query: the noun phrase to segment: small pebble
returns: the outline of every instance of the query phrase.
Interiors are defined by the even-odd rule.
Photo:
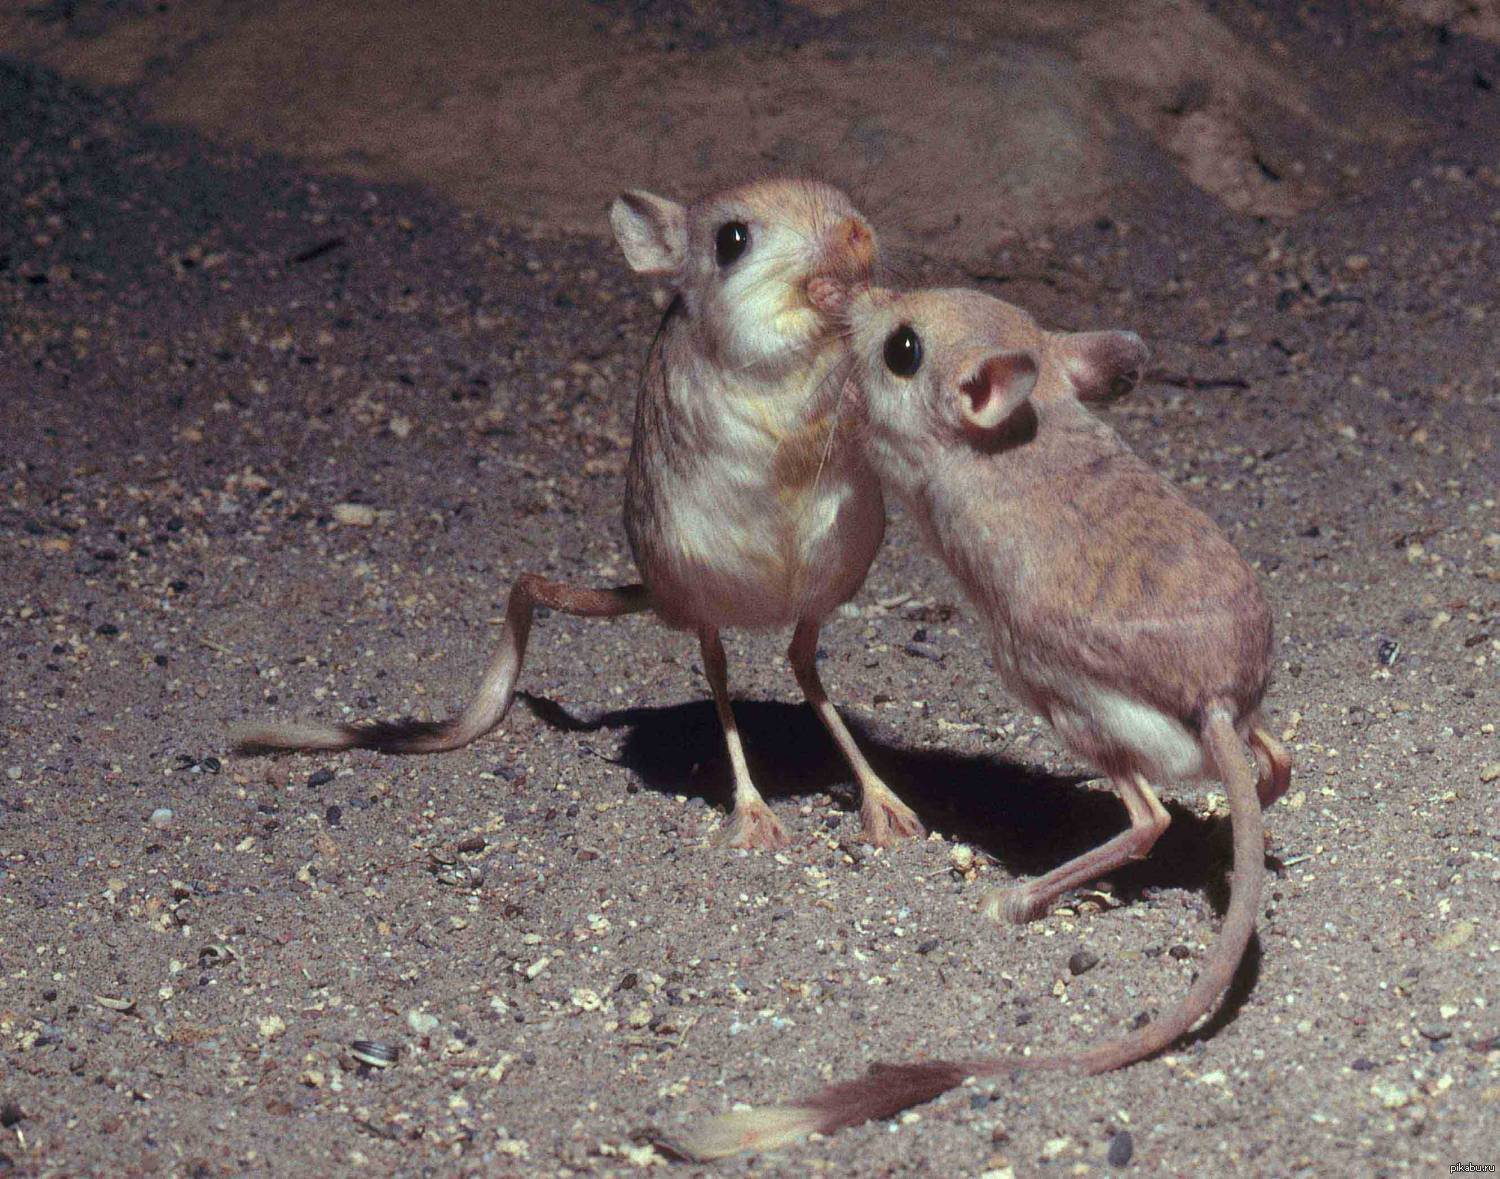
[[[1111,1166],[1122,1168],[1130,1164],[1133,1154],[1133,1139],[1130,1131],[1120,1131],[1111,1139],[1107,1154],[1107,1161]]]
[[[1377,1098],[1384,1109],[1400,1109],[1411,1103],[1412,1097],[1411,1091],[1390,1080],[1378,1080],[1371,1084],[1370,1093]]]
[[[1079,950],[1070,956],[1068,963],[1068,969],[1072,975],[1078,976],[1094,968],[1100,961],[1099,956],[1087,950]]]
[[[315,771],[309,776],[307,784],[311,787],[317,787],[325,784],[333,780],[335,774],[331,770],[324,768]]]
[[[332,510],[333,519],[340,525],[356,527],[370,527],[376,522],[376,510],[369,505],[350,503],[335,504]]]
[[[460,889],[474,889],[481,886],[487,874],[482,864],[469,864],[442,868],[435,872],[435,878],[439,884]]]
[[[210,944],[200,948],[198,952],[198,963],[201,970],[208,970],[231,961],[235,958],[235,954],[228,946],[217,944]]]
[[[174,818],[174,811],[168,807],[159,807],[152,812],[149,818],[149,823],[153,828],[164,829],[170,826]]]
[[[350,1048],[351,1055],[357,1060],[372,1067],[383,1069],[391,1067],[396,1063],[400,1051],[392,1046],[376,1041],[357,1040],[351,1043]]]

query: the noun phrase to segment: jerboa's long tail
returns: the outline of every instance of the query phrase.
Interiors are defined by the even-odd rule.
[[[648,609],[651,600],[644,586],[636,584],[608,589],[578,587],[523,573],[512,588],[498,648],[474,697],[461,713],[437,722],[412,719],[353,724],[284,723],[235,726],[229,734],[236,754],[367,749],[389,754],[427,754],[457,749],[488,733],[502,721],[510,707],[525,655],[533,611],[539,605],[573,615],[596,618],[615,617]]]
[[[767,1106],[718,1116],[662,1143],[666,1148],[687,1159],[710,1160],[741,1152],[773,1150],[814,1132],[825,1134],[869,1120],[882,1119],[933,1099],[971,1077],[997,1075],[1020,1069],[1068,1070],[1090,1075],[1122,1067],[1166,1048],[1207,1013],[1230,982],[1254,929],[1264,878],[1263,827],[1254,771],[1249,766],[1228,710],[1217,705],[1206,712],[1203,728],[1205,746],[1229,795],[1233,838],[1233,877],[1230,901],[1218,941],[1196,980],[1179,1004],[1163,1017],[1134,1032],[1085,1049],[1045,1056],[1002,1056],[956,1061],[926,1061],[903,1064],[875,1063],[862,1078],[834,1085],[793,1104]]]

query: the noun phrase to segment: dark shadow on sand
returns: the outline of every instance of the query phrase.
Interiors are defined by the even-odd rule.
[[[900,747],[856,720],[847,724],[878,773],[931,829],[985,851],[1015,875],[1036,875],[1111,838],[1125,826],[1126,814],[1116,795],[1102,784],[1085,787],[1086,777],[1057,775],[999,757]],[[583,720],[550,700],[519,692],[516,697],[546,724],[573,731],[627,730],[617,760],[654,791],[700,797],[715,806],[727,806],[733,792],[730,768],[715,710],[709,701],[618,710]],[[740,700],[734,703],[752,775],[768,801],[828,793],[854,809],[857,802],[851,773],[812,710],[800,705]],[[1166,802],[1174,822],[1146,860],[1113,875],[1124,897],[1138,896],[1144,889],[1174,887],[1208,892],[1219,912],[1227,900],[1224,876],[1229,860],[1228,825],[1200,817],[1178,803]],[[795,839],[796,816],[783,819]]]

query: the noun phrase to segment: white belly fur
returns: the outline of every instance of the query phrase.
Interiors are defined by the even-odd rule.
[[[1044,667],[1016,655],[997,642],[994,664],[1009,688],[1046,718],[1069,751],[1099,767],[1118,764],[1123,757],[1131,767],[1155,783],[1197,781],[1208,772],[1199,740],[1180,720],[1143,701],[1063,670]]]
[[[827,396],[826,382],[839,354],[833,347],[770,385],[725,380],[718,372],[672,385],[668,392],[673,429],[647,433],[635,475],[649,485],[650,524],[632,537],[638,563],[663,619],[674,625],[771,628],[825,616],[859,589],[884,533],[884,504],[879,485],[854,441],[852,423],[838,418],[837,396]]]
[[[693,618],[719,626],[777,627],[825,615],[859,589],[883,532],[883,504],[878,485],[863,463],[831,460],[808,486],[786,487],[775,480],[774,445],[752,454],[664,478],[661,487],[662,548],[651,574],[654,588],[684,602]]]
[[[1111,744],[1132,754],[1138,770],[1150,780],[1160,783],[1193,781],[1203,776],[1205,767],[1201,746],[1193,734],[1178,720],[1147,704],[1107,689],[1094,687],[1085,694],[1091,696],[1081,713],[1065,707],[1054,709],[1052,724],[1066,740],[1068,732],[1086,728],[1101,735]]]

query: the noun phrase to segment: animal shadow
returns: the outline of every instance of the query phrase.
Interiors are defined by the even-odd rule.
[[[995,756],[898,746],[872,727],[853,720],[846,722],[876,771],[931,829],[985,851],[1014,875],[1037,875],[1112,838],[1128,823],[1122,803],[1106,786],[1084,787],[1084,776],[1059,775]],[[516,697],[546,724],[573,732],[625,731],[615,761],[635,773],[646,787],[667,794],[686,794],[726,808],[732,796],[732,775],[716,711],[709,701],[616,710],[581,719],[554,702],[523,692]],[[768,800],[830,794],[854,810],[858,800],[851,772],[811,708],[783,703],[739,700],[734,705],[753,779]],[[1119,892],[1128,898],[1154,888],[1206,889],[1219,912],[1227,901],[1224,872],[1229,846],[1227,826],[1203,818],[1177,803],[1166,803],[1174,821],[1147,858],[1112,875]]]

